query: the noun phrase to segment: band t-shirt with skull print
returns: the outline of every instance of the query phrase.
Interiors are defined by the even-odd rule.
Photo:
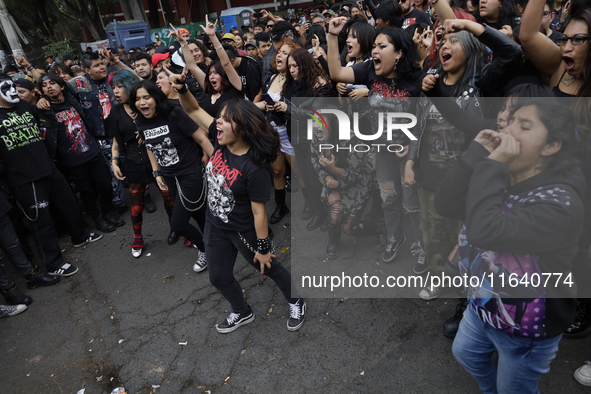
[[[207,217],[215,226],[226,230],[243,232],[254,229],[254,218],[250,202],[269,202],[273,181],[273,171],[268,163],[259,166],[253,161],[250,150],[245,154],[238,156],[231,153],[228,147],[219,145],[216,137],[217,133],[216,124],[218,119],[214,119],[209,129],[210,138],[215,139],[214,152],[205,168],[208,182]]]
[[[153,152],[161,169],[162,175],[166,177],[173,177],[189,173],[194,171],[195,167],[201,168],[201,156],[196,142],[191,137],[198,128],[198,125],[186,114],[182,108],[175,106],[167,119],[159,115],[152,119],[138,118],[136,121],[140,134],[144,140],[147,149]]]

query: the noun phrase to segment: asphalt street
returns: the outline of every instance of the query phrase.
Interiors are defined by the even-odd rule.
[[[196,273],[191,269],[198,252],[179,243],[167,246],[168,225],[160,196],[155,196],[158,212],[144,215],[145,252],[141,258],[133,259],[130,248],[133,235],[128,214],[123,216],[127,224],[97,242],[75,250],[67,237],[60,240],[65,257],[80,267],[79,273],[52,287],[29,290],[6,259],[2,260],[21,291],[33,297],[34,303],[21,315],[0,320],[0,349],[2,360],[0,392],[8,394],[63,393],[74,394],[85,388],[85,394],[110,393],[115,387],[124,386],[128,393],[365,393],[478,393],[478,386],[455,360],[451,352],[451,341],[442,336],[442,324],[454,312],[455,300],[451,298],[425,302],[417,298],[355,298],[351,297],[307,298],[306,324],[297,332],[287,332],[288,305],[271,280],[261,275],[241,258],[237,261],[235,273],[256,316],[256,321],[229,334],[219,334],[214,327],[231,313],[229,305],[209,282],[207,271]],[[576,340],[563,340],[550,372],[541,380],[541,393],[590,393],[591,388],[579,385],[571,375],[590,355],[590,338]],[[328,263],[321,258],[328,235],[318,230],[306,233],[299,218],[301,206],[295,203],[291,214],[274,227],[277,256],[290,268],[300,263],[292,258],[292,242],[317,253],[316,264]],[[341,242],[345,251],[355,245],[355,255],[377,264],[380,257],[372,252],[373,239],[359,240],[344,235]],[[414,260],[407,243],[392,265],[400,272],[411,274]],[[268,214],[272,212],[275,204],[269,203]],[[350,263],[336,260],[331,265]]]

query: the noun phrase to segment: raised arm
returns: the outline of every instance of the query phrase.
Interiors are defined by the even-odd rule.
[[[209,37],[213,45],[220,60],[222,66],[228,77],[230,82],[234,88],[240,91],[242,90],[242,82],[240,77],[236,71],[229,58],[225,50],[217,37],[216,33],[217,19],[215,24],[210,23],[206,14],[206,27],[200,26]]]
[[[540,29],[545,0],[530,0],[527,5],[521,18],[521,26],[519,36],[523,50],[529,57],[536,68],[546,76],[552,76],[561,64],[561,52],[558,46],[544,34],[539,32]]]
[[[201,108],[193,95],[189,93],[185,84],[185,80],[184,76],[176,74],[170,74],[169,79],[172,86],[178,93],[180,102],[183,108],[192,120],[205,130],[209,130],[210,125],[214,120],[214,118]]]
[[[342,67],[340,61],[338,45],[338,36],[347,20],[343,17],[338,17],[331,19],[329,26],[328,43],[328,52],[327,56],[328,68],[330,72],[330,76],[333,81],[338,82],[353,83],[355,82],[355,78],[353,69],[349,67]]]
[[[16,60],[19,65],[19,66],[24,67],[30,72],[32,76],[35,80],[37,82],[41,76],[41,74],[37,71],[35,67],[34,67],[25,59],[23,55],[18,55],[18,57],[13,55],[10,55]]]
[[[447,1],[439,1],[435,0],[431,2],[431,5],[435,11],[436,14],[440,21],[440,23],[444,23],[448,19],[456,19],[455,15],[451,7]]]
[[[182,52],[183,56],[186,66],[196,79],[200,86],[203,88],[206,76],[204,72],[198,67],[193,57],[186,46],[187,46],[187,42],[178,31],[171,23],[170,25],[171,29],[172,29],[168,36],[169,37],[173,36],[181,45]]]

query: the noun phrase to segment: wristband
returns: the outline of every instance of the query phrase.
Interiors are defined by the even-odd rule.
[[[340,36],[338,35],[340,34],[336,33],[329,32],[329,34],[335,36]]]
[[[34,66],[33,65],[29,65],[28,67],[27,65],[27,69],[28,71],[32,71],[34,70]]]
[[[179,90],[178,90],[175,88],[173,88],[177,93],[182,94],[186,94],[188,92],[188,88],[186,84]]]
[[[223,45],[220,45],[220,46],[213,48],[216,50],[224,48],[223,47]]]
[[[120,163],[120,158],[118,157],[111,157],[113,158],[110,160],[114,161],[118,161],[116,162]]]
[[[161,170],[155,170],[157,171],[153,171],[152,174],[155,178],[159,176],[162,176]]]
[[[263,239],[261,239],[257,238],[257,250],[259,254],[265,255],[269,253],[270,249],[270,240],[268,236],[267,238]]]

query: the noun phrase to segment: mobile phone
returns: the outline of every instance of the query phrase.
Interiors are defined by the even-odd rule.
[[[251,15],[256,19],[261,18],[262,18],[263,14],[260,12],[256,12]]]
[[[306,22],[306,17],[302,16],[301,18],[300,16],[300,21],[303,26]]]
[[[272,98],[268,93],[265,93],[261,95],[262,99],[267,103],[267,105],[273,106],[275,105],[275,101]]]

